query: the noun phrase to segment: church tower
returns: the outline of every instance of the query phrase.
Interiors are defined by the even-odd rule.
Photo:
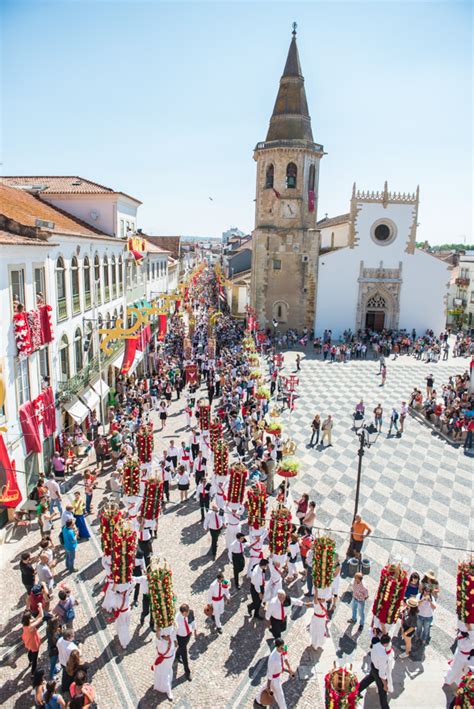
[[[319,251],[319,235],[316,230],[320,158],[324,155],[323,146],[314,142],[296,40],[296,24],[294,24],[289,51],[265,142],[258,143],[253,154],[257,165],[255,228],[253,232],[253,245],[251,291],[251,305],[256,312],[259,324],[264,328],[271,328],[273,320],[277,321],[279,330],[311,328],[314,324],[317,266]]]

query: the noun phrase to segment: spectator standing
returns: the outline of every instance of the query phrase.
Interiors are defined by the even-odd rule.
[[[52,516],[55,506],[59,512],[59,516],[61,516],[63,511],[61,502],[62,500],[60,487],[56,480],[53,472],[51,472],[48,477],[45,483],[45,486],[49,492],[50,500],[49,512]]]
[[[62,530],[63,540],[66,556],[66,567],[70,573],[71,572],[75,571],[74,565],[77,546],[78,543],[76,533],[73,526],[73,520],[69,518]]]
[[[41,643],[41,639],[38,632],[38,626],[42,623],[44,616],[42,604],[39,607],[38,615],[35,619],[30,611],[26,611],[22,617],[22,627],[23,625],[22,638],[23,642],[28,654],[29,666],[31,669],[31,675],[34,676],[37,667],[38,655]]]
[[[318,445],[319,441],[321,425],[321,420],[319,414],[315,414],[311,425],[312,433],[310,441],[309,446]],[[314,441],[315,437],[317,439]]]
[[[352,612],[351,623],[357,623],[357,616],[359,616],[359,631],[362,631],[365,621],[365,605],[368,598],[368,591],[363,582],[363,573],[357,572],[354,577],[352,592],[353,599],[352,600]]]
[[[364,541],[373,531],[371,527],[357,514],[354,519],[351,529],[351,542],[349,550],[349,555],[353,554],[356,558],[360,559]]]
[[[36,574],[33,565],[34,560],[30,552],[22,552],[21,558],[19,566],[21,574],[22,582],[28,595],[30,594],[32,588],[35,584],[35,580]]]
[[[433,620],[434,612],[437,606],[433,596],[431,588],[427,588],[422,586],[422,592],[417,596],[418,604],[418,612],[416,638],[423,644],[427,644],[430,639],[430,630]]]
[[[322,424],[321,429],[322,430],[321,445],[324,445],[326,438],[328,442],[328,447],[332,447],[332,438],[333,420],[331,415],[328,415]]]

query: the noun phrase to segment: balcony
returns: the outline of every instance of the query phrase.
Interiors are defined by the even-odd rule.
[[[94,380],[95,376],[99,376],[99,358],[96,354],[92,359],[82,370],[66,381],[58,381],[58,400],[61,402],[69,401],[74,395],[76,395]],[[106,375],[106,371],[109,366],[124,350],[124,342],[117,342],[112,344],[113,351],[109,356],[101,355],[101,366],[102,374]]]
[[[459,277],[455,279],[455,283],[457,286],[464,287],[468,287],[470,284],[470,278],[464,277]]]
[[[110,287],[111,286],[107,284],[104,288],[104,298],[105,302],[109,302],[111,298]]]
[[[80,300],[80,295],[81,294],[77,293],[72,295],[72,310],[73,314],[77,314],[81,311]]]
[[[87,310],[91,308],[92,304],[92,298],[91,291],[85,291],[84,298],[85,306],[85,310]]]
[[[67,301],[65,297],[61,298],[58,298],[57,303],[57,309],[58,313],[57,316],[57,320],[60,321],[67,319],[68,315],[67,308]]]

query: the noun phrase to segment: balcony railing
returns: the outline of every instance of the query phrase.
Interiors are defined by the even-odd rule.
[[[105,285],[104,290],[104,298],[105,302],[111,301],[110,300],[110,285]]]
[[[58,397],[60,401],[67,401],[77,394],[95,379],[93,377],[99,375],[99,357],[96,355],[85,365],[81,371],[66,381],[58,381]],[[119,342],[112,345],[113,349],[112,353],[108,356],[102,355],[101,358],[102,375],[111,363],[124,351],[124,346],[123,342]]]
[[[61,298],[58,298],[57,304],[58,312],[58,321],[61,321],[67,318],[68,313],[67,312],[67,301],[65,297]]]
[[[92,296],[91,291],[85,291],[85,298],[84,296],[85,308],[86,310],[90,309],[92,305]]]
[[[75,314],[79,313],[81,309],[80,304],[80,294],[78,293],[73,295],[72,300],[72,309],[74,314]]]
[[[459,277],[455,279],[455,284],[462,287],[468,287],[470,283],[470,278],[464,277]]]

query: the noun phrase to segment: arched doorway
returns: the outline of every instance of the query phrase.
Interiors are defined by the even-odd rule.
[[[388,323],[386,322],[388,309],[387,301],[384,296],[379,293],[377,293],[368,298],[365,311],[365,329],[378,332],[382,331],[384,328],[388,327]]]

